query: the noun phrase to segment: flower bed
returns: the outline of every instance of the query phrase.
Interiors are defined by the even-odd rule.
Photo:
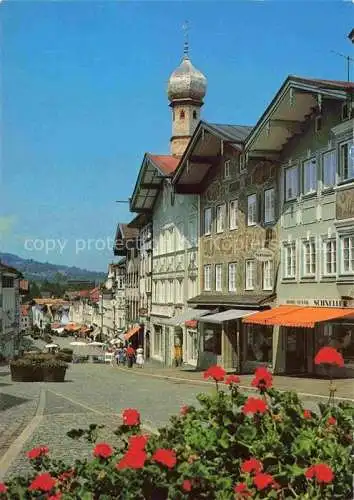
[[[172,417],[169,425],[159,430],[159,435],[146,435],[142,430],[139,411],[129,408],[123,411],[121,424],[115,433],[122,438],[122,445],[115,449],[108,443],[98,441],[99,429],[94,423],[86,430],[73,430],[68,433],[74,439],[86,438],[92,445],[92,459],[77,461],[69,466],[55,460],[46,446],[32,450],[27,454],[34,467],[34,474],[29,478],[15,478],[0,486],[3,499],[14,500],[38,498],[55,500],[78,499],[166,500],[191,499],[223,500],[260,499],[344,500],[352,498],[354,407],[347,403],[332,404],[332,396],[326,404],[320,404],[320,413],[316,414],[302,405],[297,395],[291,392],[281,393],[273,388],[273,375],[264,368],[257,369],[252,384],[258,393],[251,396],[243,394],[238,388],[239,378],[235,375],[227,376],[221,367],[213,366],[204,373],[204,378],[212,378],[216,385],[216,393],[198,395],[199,407],[183,406],[179,416]],[[333,363],[340,364],[340,358],[332,358]],[[328,356],[325,362],[330,365]]]
[[[53,382],[63,382],[65,378],[65,375],[68,365],[61,360],[55,358],[55,356],[50,354],[26,354],[24,357],[14,361],[11,361],[10,366],[12,381],[19,382],[38,382],[42,381]]]

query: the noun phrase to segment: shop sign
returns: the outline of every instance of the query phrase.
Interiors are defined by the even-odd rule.
[[[317,298],[315,299],[289,299],[284,302],[284,304],[289,305],[305,306],[314,307],[325,307],[344,308],[348,307],[349,308],[354,308],[354,300],[331,299],[329,298]]]

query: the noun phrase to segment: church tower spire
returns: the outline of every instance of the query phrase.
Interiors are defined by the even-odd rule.
[[[171,75],[168,82],[167,92],[172,110],[172,136],[170,140],[171,146],[171,154],[175,156],[181,156],[184,152],[191,137],[200,119],[200,110],[203,104],[203,99],[206,93],[207,85],[206,77],[198,70],[193,65],[190,59],[189,52],[189,26],[187,21],[183,26],[184,32],[184,55],[181,63],[175,71]]]

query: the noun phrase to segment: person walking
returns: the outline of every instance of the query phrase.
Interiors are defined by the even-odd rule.
[[[135,352],[134,348],[133,348],[130,343],[126,351],[127,361],[127,365],[130,369],[132,367],[134,362]]]
[[[143,349],[141,345],[140,344],[138,348],[136,351],[137,356],[136,357],[136,364],[141,368],[143,367],[144,363],[144,353]]]

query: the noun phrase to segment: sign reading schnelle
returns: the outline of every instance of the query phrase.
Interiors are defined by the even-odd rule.
[[[325,299],[289,299],[284,301],[284,304],[289,305],[307,306],[314,307],[322,307],[345,308],[354,308],[354,300],[330,299],[323,298]]]

